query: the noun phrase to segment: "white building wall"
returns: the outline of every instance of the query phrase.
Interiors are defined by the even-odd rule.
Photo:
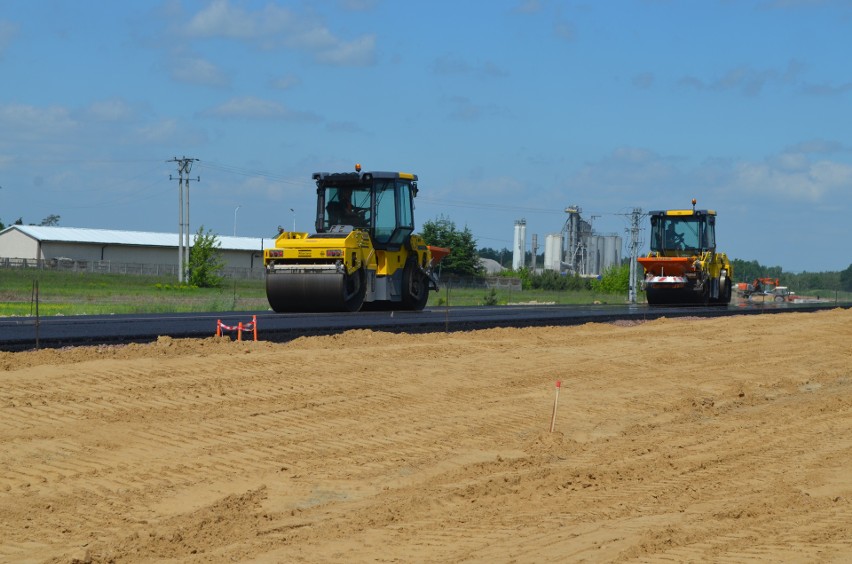
[[[43,258],[39,256],[39,242],[31,237],[25,234],[15,230],[10,230],[5,232],[0,240],[0,256],[6,256],[32,259]]]
[[[39,241],[27,234],[15,229],[7,229],[0,234],[0,259],[50,260],[56,258],[67,258],[80,261],[104,261],[116,263],[128,263],[174,265],[178,265],[178,247],[154,246],[61,241]],[[226,267],[247,268],[263,267],[261,244],[266,247],[274,247],[274,238],[258,239],[258,250],[232,249],[220,249],[220,254]]]

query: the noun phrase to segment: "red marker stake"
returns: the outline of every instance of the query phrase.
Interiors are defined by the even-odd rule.
[[[554,430],[558,401],[559,393],[561,386],[561,381],[556,380],[556,392],[553,409],[550,430],[551,434]]]

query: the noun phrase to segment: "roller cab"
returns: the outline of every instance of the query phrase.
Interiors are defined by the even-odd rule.
[[[348,173],[314,173],[313,178],[317,187],[316,233],[281,232],[275,242],[275,247],[264,251],[267,297],[273,311],[357,311],[363,308],[423,310],[430,290],[439,289],[434,267],[450,250],[430,247],[414,231],[414,199],[418,192],[416,175],[398,172],[363,172],[356,165],[356,171]]]
[[[717,252],[715,238],[716,211],[712,210],[696,210],[694,198],[691,209],[653,211],[649,213],[651,224],[651,241],[649,255],[637,259],[645,272],[643,284],[649,305],[726,305],[730,302],[732,269],[726,254]]]

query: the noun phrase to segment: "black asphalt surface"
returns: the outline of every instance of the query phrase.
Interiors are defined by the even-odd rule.
[[[446,332],[501,327],[558,326],[621,320],[645,320],[666,317],[740,315],[814,311],[835,307],[852,307],[849,303],[848,304],[763,304],[738,307],[666,307],[597,305],[591,306],[536,305],[429,308],[421,312],[381,311],[350,313],[277,314],[270,311],[167,314],[34,317],[0,317],[0,351],[15,351],[73,346],[155,342],[160,335],[175,338],[202,338],[214,335],[219,321],[226,326],[236,327],[239,322],[250,323],[256,315],[259,341],[285,342],[301,336],[333,334],[352,329],[365,329],[402,333]],[[225,333],[236,339],[236,331]],[[244,333],[243,338],[250,339],[252,335]]]

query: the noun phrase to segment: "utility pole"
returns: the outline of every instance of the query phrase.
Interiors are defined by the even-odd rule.
[[[185,157],[179,158],[175,157],[167,162],[175,162],[178,168],[179,194],[179,222],[178,245],[178,280],[180,284],[189,279],[186,270],[189,264],[189,232],[190,228],[189,217],[189,184],[191,180],[200,181],[200,176],[193,179],[189,177],[193,163],[200,159],[190,158]],[[173,180],[176,179],[170,175],[168,179]],[[184,194],[184,183],[185,185],[185,197]]]
[[[531,234],[531,249],[532,253],[531,262],[531,272],[535,273],[537,265],[537,251],[538,249],[537,234]]]
[[[629,303],[636,304],[637,294],[637,263],[639,248],[641,244],[639,237],[639,221],[642,216],[642,212],[641,208],[634,208],[631,215],[630,240],[629,297]]]

